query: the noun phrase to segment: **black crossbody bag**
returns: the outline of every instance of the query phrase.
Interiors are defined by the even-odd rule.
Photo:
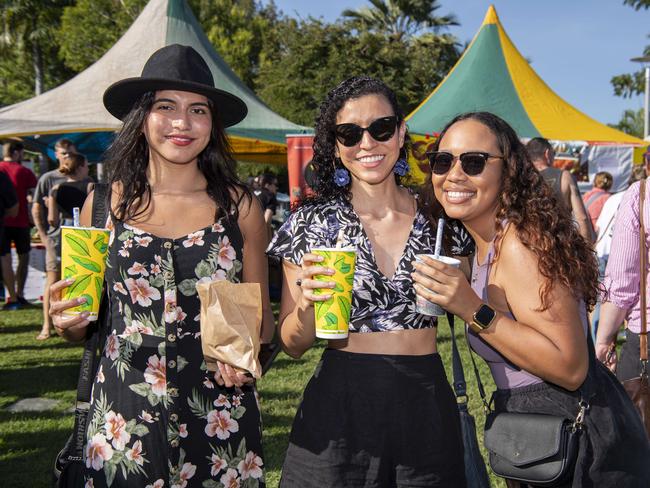
[[[106,292],[106,283],[104,283],[104,289],[97,321],[93,324],[89,325],[79,372],[75,410],[75,418],[73,431],[64,446],[55,458],[53,473],[53,487],[58,488],[76,488],[83,487],[85,483],[84,474],[83,452],[85,443],[86,431],[93,381],[98,368],[101,351],[106,338],[107,326],[110,320],[110,312]],[[108,214],[107,209],[107,192],[108,186],[104,184],[95,184],[92,213],[92,227],[104,228]]]
[[[527,484],[534,487],[551,487],[566,484],[572,479],[577,458],[579,438],[585,428],[584,420],[589,408],[591,393],[590,381],[588,377],[579,390],[581,397],[577,405],[577,413],[574,419],[569,419],[564,416],[533,413],[495,412],[491,408],[484,391],[466,332],[465,335],[482,399],[487,411],[484,433],[484,444],[489,453],[489,463],[493,472],[501,477]],[[591,335],[587,333],[589,346],[590,363],[595,357]]]

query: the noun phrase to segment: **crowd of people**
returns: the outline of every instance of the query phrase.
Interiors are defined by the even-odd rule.
[[[463,113],[446,124],[428,155],[430,176],[419,189],[409,184],[408,129],[394,91],[380,80],[358,75],[331,89],[316,115],[311,190],[276,233],[270,231],[278,180],[267,174],[246,185],[239,181],[225,129],[245,119],[248,108],[240,98],[216,86],[204,59],[190,46],[170,45],[152,54],[140,76],[116,82],[104,92],[104,106],[124,124],[105,156],[108,179],[106,226],[111,230],[106,276],[109,317],[102,325],[107,336],[94,382],[84,449],[85,487],[265,486],[260,407],[253,378],[220,361],[216,373],[208,370],[201,351],[200,300],[192,284],[204,279],[260,283],[262,318],[259,342],[273,342],[276,329],[268,292],[268,257],[282,263],[282,287],[276,339],[290,357],[299,358],[316,342],[314,303],[330,300],[334,273],[312,249],[319,247],[352,247],[357,251],[347,340],[330,340],[297,408],[282,469],[281,487],[462,487],[467,485],[459,411],[437,346],[437,318],[418,312],[416,299],[430,300],[466,322],[470,347],[487,362],[497,388],[491,400],[496,412],[543,413],[575,418],[580,409],[584,425],[572,474],[563,486],[648,486],[650,446],[638,413],[611,369],[622,379],[638,373],[640,300],[639,293],[639,220],[650,216],[650,205],[639,215],[639,181],[621,195],[610,195],[612,175],[599,172],[593,190],[582,198],[570,173],[553,168],[554,150],[547,140],[536,137],[524,145],[506,121],[488,112]],[[58,279],[59,227],[83,201],[80,225],[91,226],[95,196],[87,176],[87,162],[68,141],[58,141],[56,151],[60,167],[36,180],[25,175],[16,185],[21,146],[6,148],[5,161],[13,170],[0,171],[1,212],[17,220],[5,229],[22,257],[30,251],[17,227],[29,229],[26,201],[32,187],[32,218],[47,252],[47,278],[41,339],[49,336],[51,326],[68,341],[84,341],[90,322],[87,312],[69,317],[63,313],[86,299],[62,300],[62,293],[76,278]],[[24,270],[19,266],[7,304],[20,303]],[[459,268],[423,256],[439,248],[462,262]],[[628,339],[617,362],[616,336],[625,319]],[[587,313],[600,303],[600,314],[592,313],[592,331]]]

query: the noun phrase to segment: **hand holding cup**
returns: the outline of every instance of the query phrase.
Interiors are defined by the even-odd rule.
[[[466,321],[471,320],[471,313],[480,306],[481,300],[472,289],[464,274],[459,268],[460,260],[443,256],[435,258],[431,255],[419,255],[417,260],[413,263],[415,271],[412,275],[417,298],[441,306],[439,315],[444,315],[445,310],[452,313]]]
[[[90,312],[86,311],[78,314],[64,314],[64,312],[78,307],[86,303],[86,297],[80,297],[64,300],[61,298],[63,290],[74,284],[75,278],[60,280],[52,284],[49,289],[49,302],[50,304],[49,313],[52,319],[55,329],[59,335],[65,335],[73,338],[82,339],[85,335],[85,330],[90,322],[89,318]]]
[[[322,302],[328,300],[332,297],[332,293],[324,293],[318,294],[315,290],[324,290],[333,289],[336,284],[332,281],[322,281],[323,277],[334,275],[334,270],[321,264],[324,260],[323,256],[310,253],[305,253],[302,259],[301,268],[296,283],[300,288],[302,297],[305,301],[303,308],[307,308],[313,306],[314,302]],[[322,279],[315,279],[317,275]]]

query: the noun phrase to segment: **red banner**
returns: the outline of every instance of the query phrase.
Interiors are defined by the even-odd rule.
[[[313,156],[313,135],[287,135],[287,154],[288,166],[289,192],[291,204],[310,190],[305,180],[305,168],[311,160]]]

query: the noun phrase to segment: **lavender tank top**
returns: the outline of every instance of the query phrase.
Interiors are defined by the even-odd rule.
[[[474,351],[486,361],[490,369],[496,385],[498,389],[508,389],[543,383],[542,379],[516,366],[505,358],[471,329],[467,328],[469,344]],[[488,303],[487,294],[488,282],[494,250],[494,246],[491,242],[484,263],[479,264],[477,254],[475,254],[472,268],[471,287],[484,301]],[[587,330],[586,313],[581,313],[582,324],[585,335]],[[504,314],[515,320],[513,313],[508,312]],[[585,305],[581,303],[581,309]]]

